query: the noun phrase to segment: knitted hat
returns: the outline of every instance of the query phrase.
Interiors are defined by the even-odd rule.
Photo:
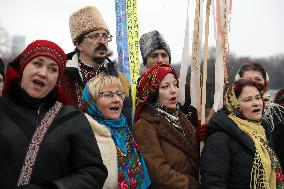
[[[136,102],[135,121],[137,121],[138,120],[140,112],[141,112],[142,106],[149,103],[150,97],[155,94],[158,90],[161,82],[164,77],[169,73],[173,74],[176,79],[178,79],[178,77],[175,71],[170,65],[166,64],[156,64],[155,66],[143,73],[141,77],[138,82],[136,98]]]
[[[0,57],[0,73],[4,78],[4,63],[2,59]]]
[[[72,40],[75,45],[76,40],[77,42],[78,37],[85,34],[95,30],[102,29],[109,33],[109,29],[104,20],[100,12],[96,7],[92,6],[87,6],[76,11],[70,16],[69,21],[69,26]]]
[[[169,45],[167,43],[162,35],[157,31],[156,30],[143,34],[140,38],[140,49],[143,60],[143,64],[146,65],[147,59],[150,54],[154,51],[158,49],[162,49],[166,51],[168,54],[171,63],[171,53]]]
[[[27,46],[25,50],[20,54],[10,63],[8,65],[6,73],[6,77],[4,85],[3,94],[4,95],[8,94],[8,92],[12,83],[12,82],[21,80],[23,71],[26,65],[33,59],[40,56],[45,56],[49,57],[55,61],[58,64],[59,68],[59,79],[63,76],[65,70],[66,64],[66,56],[64,51],[56,44],[50,41],[44,40],[36,40]],[[59,90],[60,86],[58,81],[56,85],[58,89]],[[64,95],[62,91],[58,91],[58,96],[59,95],[61,94]],[[64,98],[64,96],[58,97],[60,98]]]

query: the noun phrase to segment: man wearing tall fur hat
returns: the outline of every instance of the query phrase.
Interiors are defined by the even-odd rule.
[[[161,33],[160,34],[157,30],[153,30],[144,34],[140,37],[140,48],[141,54],[143,61],[144,66],[148,69],[151,69],[154,65],[159,64],[170,64],[171,62],[171,53],[169,45],[167,43]]]
[[[125,91],[130,91],[130,86],[125,76],[117,71],[114,63],[108,57],[108,43],[112,41],[112,35],[110,35],[110,31],[99,10],[93,6],[88,6],[80,9],[71,14],[69,21],[69,25],[72,41],[75,47],[75,50],[67,55],[67,59],[66,72],[64,80],[65,87],[70,100],[69,104],[70,104],[80,109],[84,109],[84,105],[82,103],[82,92],[86,83],[92,78],[100,72],[104,72],[109,75],[119,77],[125,87]],[[128,123],[131,123],[131,102],[128,94],[127,93],[128,98],[125,99],[123,111],[127,118]]]

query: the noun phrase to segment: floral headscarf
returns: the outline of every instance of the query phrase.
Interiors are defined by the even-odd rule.
[[[120,114],[120,118],[116,120],[109,119],[105,119],[102,113],[97,106],[95,99],[90,89],[90,83],[94,80],[90,80],[86,85],[84,89],[82,97],[82,101],[86,104],[86,113],[94,119],[99,123],[105,126],[109,129],[112,138],[115,144],[117,149],[118,173],[118,188],[136,189],[137,188],[147,188],[151,183],[150,179],[144,159],[130,130],[125,117],[123,114]]]
[[[150,98],[158,91],[160,84],[162,80],[166,75],[170,73],[173,74],[176,79],[178,79],[178,77],[176,73],[172,67],[170,65],[166,64],[156,64],[155,66],[143,73],[143,74],[139,80],[138,83],[137,91],[135,116],[134,121],[136,121],[139,119],[139,115],[143,106],[148,103],[149,103]]]
[[[237,84],[239,87],[237,88],[248,86],[253,86],[257,88],[261,95],[262,95],[262,93],[263,85],[259,85],[258,83],[251,80],[243,79],[241,79],[237,81],[230,86],[229,87],[226,92],[224,96],[224,106],[227,113],[228,114],[233,114],[238,117],[242,119],[246,119],[240,110],[239,103],[236,94],[236,88]]]
[[[227,90],[224,96],[224,105],[226,109],[228,112],[229,113],[233,113],[235,115],[239,113],[237,113],[238,105],[239,105],[238,100],[235,94],[235,83],[233,83]]]

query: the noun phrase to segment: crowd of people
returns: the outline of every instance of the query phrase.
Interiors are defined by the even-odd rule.
[[[92,6],[86,6],[72,13],[69,20],[71,38],[75,48],[73,52],[66,54],[59,45],[47,40],[37,40],[29,44],[5,69],[4,62],[0,60],[0,188],[7,189],[116,189],[195,189],[202,188],[206,189],[225,188],[277,189],[284,188],[283,168],[284,164],[284,107],[284,91],[280,90],[273,100],[269,92],[269,75],[260,64],[253,61],[245,62],[236,75],[236,81],[230,85],[224,95],[224,107],[211,117],[208,124],[200,125],[196,109],[190,105],[189,84],[185,86],[185,102],[182,106],[178,101],[179,78],[177,73],[171,66],[171,49],[161,33],[155,30],[141,35],[139,43],[143,62],[146,70],[138,80],[135,111],[132,108],[130,84],[125,76],[117,70],[115,63],[108,58],[108,43],[112,41],[112,35],[99,10]],[[200,156],[199,141],[205,141],[204,148]]]

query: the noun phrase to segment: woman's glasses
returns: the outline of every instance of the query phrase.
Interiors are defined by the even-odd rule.
[[[102,92],[98,94],[103,97],[103,99],[107,101],[112,99],[114,96],[114,95],[118,96],[121,100],[124,100],[125,98],[125,93],[122,91],[118,91],[114,93],[110,91],[104,91],[106,92]]]

